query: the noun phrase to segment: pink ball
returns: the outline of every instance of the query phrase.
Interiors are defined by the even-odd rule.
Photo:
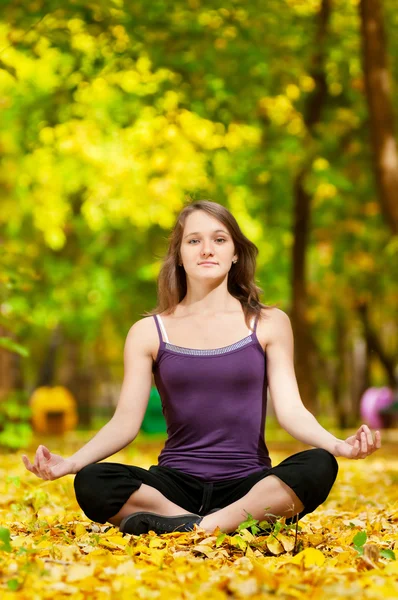
[[[370,428],[374,428],[378,429],[382,428],[383,424],[382,420],[378,412],[393,403],[393,391],[388,387],[377,388],[375,387],[371,387],[366,390],[363,395],[360,402],[360,413],[362,418]]]

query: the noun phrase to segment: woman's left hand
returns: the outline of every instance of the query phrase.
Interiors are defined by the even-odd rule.
[[[340,456],[352,459],[360,459],[365,458],[377,450],[381,447],[381,435],[379,430],[376,430],[374,438],[371,431],[367,425],[363,424],[354,435],[348,437],[345,441],[341,441],[336,444],[334,455],[336,457]]]

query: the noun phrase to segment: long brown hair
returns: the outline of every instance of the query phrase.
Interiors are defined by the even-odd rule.
[[[160,271],[157,284],[158,304],[152,311],[145,312],[142,316],[150,316],[164,312],[168,314],[172,313],[180,301],[185,297],[187,290],[186,274],[184,268],[179,266],[180,258],[180,250],[186,218],[194,211],[201,210],[214,217],[226,226],[233,240],[238,259],[237,263],[233,263],[228,274],[228,292],[240,301],[245,317],[245,322],[249,328],[252,316],[261,317],[261,309],[270,307],[260,302],[259,295],[264,291],[255,284],[256,258],[258,254],[258,247],[243,234],[235,218],[224,206],[209,200],[199,200],[191,203],[183,208],[179,215],[168,239],[169,246]]]

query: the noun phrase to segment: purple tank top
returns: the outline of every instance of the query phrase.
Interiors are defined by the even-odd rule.
[[[154,315],[160,341],[158,355],[153,364],[154,379],[161,398],[163,412],[167,425],[168,438],[158,458],[158,465],[176,469],[211,482],[239,478],[272,466],[265,440],[265,428],[267,393],[266,356],[256,335],[257,320],[247,336],[231,345],[215,349],[192,349],[174,345],[169,342],[161,317]]]

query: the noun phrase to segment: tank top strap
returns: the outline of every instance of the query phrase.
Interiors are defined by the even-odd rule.
[[[161,343],[169,343],[169,340],[163,323],[160,316],[158,315],[154,315],[155,321],[159,336],[160,342]]]
[[[250,334],[256,332],[258,320],[258,316],[253,316],[250,323]]]

